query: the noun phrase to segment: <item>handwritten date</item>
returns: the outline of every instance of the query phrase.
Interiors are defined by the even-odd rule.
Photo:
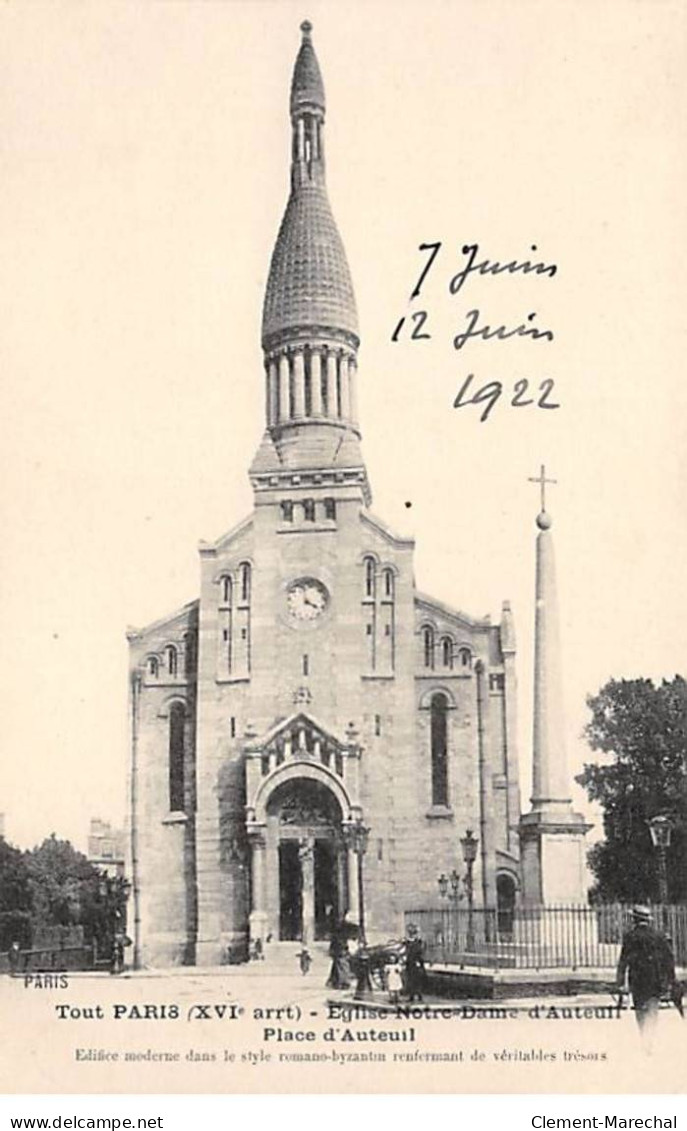
[[[472,396],[468,395],[474,380],[474,374],[470,374],[463,383],[453,403],[453,408],[461,408],[470,405],[484,405],[479,422],[485,422],[503,393],[503,382],[494,380],[482,385]],[[549,398],[554,388],[554,380],[547,378],[541,382],[537,391],[539,395],[528,397],[529,383],[527,379],[523,378],[514,382],[513,395],[509,405],[517,408],[530,406],[534,404],[539,408],[551,410],[560,408],[560,404],[552,402]]]

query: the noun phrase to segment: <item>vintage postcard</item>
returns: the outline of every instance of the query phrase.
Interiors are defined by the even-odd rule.
[[[0,848],[0,1085],[5,1092],[683,1092],[687,1038],[681,993],[687,973],[687,728],[685,556],[685,124],[687,8],[670,0],[457,0],[453,3],[180,3],[5,4],[0,13],[3,175],[3,734]]]

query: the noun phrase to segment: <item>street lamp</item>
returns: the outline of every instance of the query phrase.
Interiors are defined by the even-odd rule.
[[[670,845],[672,829],[672,823],[669,817],[665,815],[656,815],[648,822],[652,843],[657,852],[658,868],[659,902],[668,903],[667,869],[666,864],[666,853]]]
[[[468,829],[465,835],[460,841],[463,857],[467,870],[465,882],[468,901],[468,924],[466,945],[468,951],[474,951],[475,947],[473,915],[473,898],[474,894],[473,881],[473,867],[477,856],[478,838],[474,837],[472,830]]]
[[[448,898],[456,902],[461,898],[460,887],[461,878],[454,868],[449,877],[443,873],[438,877],[437,882],[441,898]]]

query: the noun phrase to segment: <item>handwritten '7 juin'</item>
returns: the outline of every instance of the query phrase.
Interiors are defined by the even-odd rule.
[[[527,259],[501,263],[480,256],[479,244],[464,244],[461,250],[465,260],[464,265],[451,278],[448,289],[451,295],[458,294],[472,274],[483,276],[495,276],[503,274],[535,275],[550,279],[558,273],[558,265]],[[472,341],[502,341],[517,337],[545,343],[554,341],[553,330],[535,325],[536,312],[529,313],[524,321],[512,328],[505,325],[493,326],[483,320],[479,309],[475,308],[465,314],[465,326],[456,333],[453,339],[453,349],[461,351]],[[491,380],[469,395],[475,376],[471,372],[463,383],[453,403],[454,408],[483,404],[480,422],[486,421],[503,392],[503,382]],[[529,379],[522,378],[514,382],[511,406],[518,408],[535,404],[539,408],[548,410],[560,408],[560,404],[551,400],[555,381],[550,378],[542,379],[534,396],[528,397]],[[400,319],[391,336],[392,342],[398,342],[406,325],[405,335],[413,342],[432,338],[428,323],[427,309],[418,309]],[[411,303],[417,299],[442,246],[441,242],[419,244],[418,251],[429,254],[410,296]],[[537,252],[537,245],[531,245],[531,252]]]

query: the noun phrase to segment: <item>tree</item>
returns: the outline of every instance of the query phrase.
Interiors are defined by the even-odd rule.
[[[35,929],[83,926],[86,942],[101,934],[103,913],[102,877],[86,856],[74,849],[70,842],[57,839],[54,833],[26,855],[32,899],[34,925]]]
[[[23,946],[29,945],[31,937],[31,914],[32,902],[29,875],[24,854],[0,837],[0,952],[6,951],[15,940]]]
[[[672,842],[667,857],[668,896],[671,903],[687,899],[687,869],[684,862],[687,849],[687,684],[680,675],[656,687],[650,679],[611,680],[586,701],[593,715],[584,732],[592,749],[610,755],[611,761],[586,765],[576,780],[585,788],[590,799],[602,805],[605,839],[591,848],[588,862],[597,881],[589,895],[604,900],[639,901],[658,900],[657,852],[652,846],[648,823],[655,815],[666,814],[673,824]]]

